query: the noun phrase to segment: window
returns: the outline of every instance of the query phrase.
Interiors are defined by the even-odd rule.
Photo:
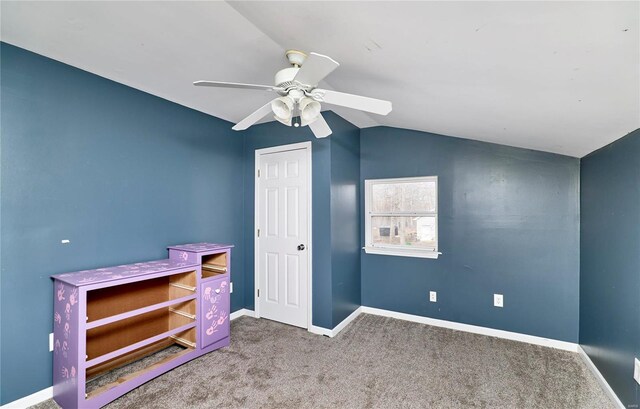
[[[404,178],[365,180],[365,218],[366,240],[365,253],[428,258],[437,258],[438,254],[437,185],[437,176]]]

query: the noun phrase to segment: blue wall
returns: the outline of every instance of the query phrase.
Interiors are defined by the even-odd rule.
[[[335,134],[331,136],[331,208],[332,290],[333,304],[332,325],[328,328],[333,328],[341,322],[361,305],[360,224],[360,199],[359,194],[360,172],[360,130],[348,122],[344,122]]]
[[[362,254],[362,305],[572,342],[578,342],[579,286],[579,160],[575,158],[395,128],[378,127],[361,130],[361,179],[438,175],[439,179],[439,247],[443,254],[438,260]],[[493,307],[493,293],[504,294],[504,308]],[[430,303],[427,296],[430,290],[438,291],[438,303]]]
[[[640,403],[640,386],[633,379],[633,367],[634,357],[640,358],[640,129],[584,158],[581,162],[581,255],[580,310],[580,343],[626,407],[638,407]]]
[[[1,404],[51,386],[51,354],[48,350],[48,335],[52,330],[52,284],[49,275],[63,272],[166,257],[166,245],[205,240],[235,243],[232,280],[240,290],[243,284],[243,139],[231,130],[229,123],[12,46],[2,42],[0,46],[1,70],[1,246]],[[244,305],[244,292],[236,291],[231,299],[234,311]],[[61,245],[61,239],[71,239],[71,244]]]
[[[312,260],[313,276],[312,280],[313,300],[313,325],[331,329],[337,324],[334,319],[356,309],[359,305],[359,285],[356,291],[359,272],[353,246],[359,246],[359,240],[354,237],[353,230],[347,233],[345,238],[352,247],[345,251],[336,251],[332,243],[335,238],[332,217],[342,218],[358,211],[353,196],[343,195],[341,185],[357,183],[357,163],[342,164],[348,159],[353,160],[358,157],[358,128],[331,112],[322,112],[333,132],[329,138],[316,139],[308,128],[299,128],[285,127],[275,121],[251,127],[245,133],[245,240],[246,256],[245,299],[247,309],[254,309],[254,193],[255,150],[263,148],[308,141],[312,141],[312,234],[313,256]],[[338,258],[342,258],[349,262],[349,266],[334,270],[333,253]],[[338,175],[342,169],[347,173],[343,176]],[[333,153],[336,157],[335,163],[332,157]],[[338,289],[334,295],[334,288]]]

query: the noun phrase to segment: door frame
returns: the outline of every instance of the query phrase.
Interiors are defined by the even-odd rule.
[[[258,293],[260,283],[259,258],[259,239],[257,233],[258,227],[260,223],[259,198],[259,183],[258,172],[261,166],[261,156],[267,154],[277,153],[295,150],[305,150],[307,155],[308,177],[307,201],[308,205],[307,212],[307,231],[308,237],[306,241],[306,248],[308,252],[307,263],[308,278],[307,293],[307,330],[312,329],[312,279],[313,275],[312,266],[312,257],[313,253],[312,236],[312,141],[277,146],[259,149],[255,149],[254,190],[254,312],[255,318],[260,318],[260,305]]]

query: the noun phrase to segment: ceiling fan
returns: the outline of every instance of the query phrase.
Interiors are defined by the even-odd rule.
[[[331,130],[321,114],[321,103],[324,103],[351,108],[382,115],[387,115],[392,109],[392,102],[367,97],[317,88],[318,83],[339,66],[338,62],[327,56],[311,52],[309,55],[297,50],[287,50],[285,55],[292,67],[286,68],[277,72],[275,76],[275,86],[237,83],[216,81],[194,81],[194,86],[201,86],[251,89],[273,91],[279,96],[266,104],[236,124],[232,129],[237,131],[246,129],[267,115],[273,113],[276,120],[288,126],[308,126],[317,138],[327,137],[331,134]]]

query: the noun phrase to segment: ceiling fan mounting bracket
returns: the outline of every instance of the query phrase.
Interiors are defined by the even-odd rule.
[[[298,50],[292,49],[285,51],[285,56],[289,62],[293,67],[298,68],[303,64],[307,57],[306,53]]]

